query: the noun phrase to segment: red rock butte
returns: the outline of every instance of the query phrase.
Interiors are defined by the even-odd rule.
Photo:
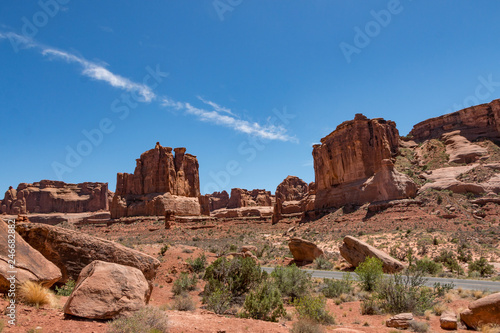
[[[164,215],[166,210],[172,210],[177,215],[200,215],[200,205],[199,165],[195,155],[185,154],[186,148],[177,148],[173,149],[169,147],[162,147],[158,142],[154,149],[144,152],[137,161],[135,170],[133,174],[123,173],[118,173],[116,191],[110,209],[112,218],[117,218],[129,216],[139,216]]]

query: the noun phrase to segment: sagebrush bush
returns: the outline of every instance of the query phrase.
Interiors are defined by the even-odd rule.
[[[436,298],[436,294],[434,290],[425,286],[426,280],[423,276],[421,271],[408,269],[403,273],[396,273],[385,279],[379,285],[377,292],[377,296],[379,299],[381,308],[387,312],[392,314],[410,312],[422,315],[427,310],[432,308],[435,303]]]
[[[205,289],[203,299],[203,303],[206,304],[208,310],[215,312],[217,314],[224,314],[230,307],[232,296],[231,292],[228,287],[221,285],[216,286],[214,285],[208,291],[206,287]]]
[[[158,308],[150,306],[147,306],[134,313],[133,316],[117,319],[110,323],[108,331],[110,333],[164,333],[168,331],[168,321],[166,313]]]
[[[56,293],[57,295],[62,296],[70,296],[74,289],[76,284],[75,280],[71,279],[69,279],[63,286],[59,288],[58,286],[55,287]]]
[[[321,288],[321,291],[325,297],[330,298],[334,298],[339,297],[343,294],[348,294],[352,292],[353,288],[353,281],[352,281],[349,273],[346,273],[341,280],[331,279],[324,279],[324,284]]]
[[[189,294],[185,293],[176,296],[172,305],[172,309],[180,311],[191,311],[195,310],[195,303],[194,301]]]
[[[323,327],[321,325],[314,321],[306,319],[299,319],[298,321],[293,324],[291,329],[290,330],[291,333],[323,333],[324,331]]]
[[[277,321],[278,318],[286,316],[286,312],[284,308],[283,303],[279,289],[274,284],[269,281],[263,281],[256,289],[249,292],[246,297],[243,307],[244,311],[242,316],[267,321]]]
[[[172,289],[174,295],[179,295],[184,292],[189,291],[195,290],[196,288],[197,282],[197,278],[194,274],[190,277],[187,273],[181,273],[180,277],[176,280],[174,281]]]
[[[31,281],[27,281],[20,285],[19,290],[19,296],[22,302],[26,304],[38,307],[40,306],[47,305],[52,306],[55,302],[53,293],[49,289],[42,286],[38,283]]]
[[[258,284],[262,280],[263,274],[258,264],[252,258],[246,258],[236,257],[229,261],[226,257],[222,257],[213,262],[206,270],[203,279],[208,282],[205,287],[204,295],[216,289],[216,288],[229,290],[233,298],[243,295]]]
[[[312,284],[311,275],[305,271],[301,270],[294,264],[286,267],[280,266],[276,267],[274,271],[271,274],[271,276],[274,280],[276,284],[283,296],[290,297],[292,301],[307,294],[310,289]]]
[[[363,289],[367,291],[371,291],[375,290],[378,284],[381,280],[383,276],[383,270],[382,268],[383,264],[381,260],[377,258],[369,257],[368,258],[357,267],[356,266],[355,272],[357,275]]]
[[[314,265],[315,269],[320,270],[332,270],[333,266],[333,262],[332,264],[324,255],[320,256],[314,260]]]
[[[460,265],[455,255],[452,251],[442,250],[440,254],[440,255],[435,258],[434,257],[434,261],[443,263],[444,266],[448,268],[452,272],[454,272],[458,274],[456,275],[460,275],[464,274],[463,268]]]
[[[441,272],[442,270],[442,264],[436,262],[432,260],[427,257],[424,257],[423,259],[417,260],[415,265],[417,270],[419,270],[426,274],[431,275],[435,275]]]
[[[409,327],[412,332],[425,333],[429,331],[429,324],[425,322],[415,321],[416,320],[411,320],[409,323]]]
[[[494,272],[494,266],[488,263],[487,259],[484,257],[479,258],[481,259],[476,260],[469,264],[469,273],[473,272],[475,271],[479,273],[481,277],[492,275]]]
[[[204,271],[207,264],[207,260],[205,254],[202,253],[202,254],[194,259],[194,260],[190,258],[187,259],[187,263],[188,263],[195,273],[199,273]]]
[[[323,296],[319,296],[315,297],[313,296],[307,295],[300,298],[295,299],[294,305],[298,314],[300,318],[313,320],[318,323],[328,325],[335,324],[335,320],[333,316],[327,311],[326,306],[326,300]]]
[[[360,311],[362,315],[376,315],[381,314],[382,311],[381,311],[378,300],[372,297],[370,297],[363,300],[360,305]]]

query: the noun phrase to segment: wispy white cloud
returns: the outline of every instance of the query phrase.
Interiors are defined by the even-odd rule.
[[[82,67],[81,74],[96,80],[105,82],[113,87],[121,89],[132,93],[136,93],[144,99],[143,102],[149,102],[155,100],[160,102],[162,106],[171,108],[179,111],[183,111],[185,114],[194,116],[199,120],[230,128],[236,131],[264,139],[291,142],[299,142],[296,138],[287,134],[287,130],[282,126],[277,126],[268,121],[268,124],[262,125],[256,122],[252,122],[241,119],[229,109],[218,104],[198,96],[199,100],[214,110],[207,110],[195,107],[189,103],[185,102],[176,101],[167,97],[157,96],[148,85],[138,83],[117,74],[114,74],[103,65],[88,60],[82,57],[69,52],[46,46],[24,36],[11,32],[0,32],[0,39],[9,39],[16,47],[33,48],[37,50],[41,55],[54,59],[76,64]]]
[[[197,96],[199,100],[200,100],[204,103],[211,106],[215,111],[220,112],[226,113],[231,115],[235,116],[229,108],[223,107],[211,101],[206,100],[201,97],[202,96]]]
[[[231,115],[222,114],[215,110],[210,111],[192,106],[190,103],[175,101],[169,98],[163,98],[162,105],[166,107],[170,107],[176,110],[183,111],[187,114],[195,116],[201,121],[204,121],[231,128],[236,131],[247,134],[256,136],[263,139],[284,141],[299,142],[296,138],[288,135],[286,129],[282,126],[277,126],[270,124],[264,125],[254,122],[238,119]]]
[[[116,88],[122,89],[128,92],[134,92],[141,96],[144,100],[144,102],[149,102],[155,99],[156,96],[152,90],[147,85],[137,83],[119,75],[113,73],[101,65],[71,53],[53,48],[43,45],[23,36],[10,32],[8,33],[0,33],[0,36],[6,36],[2,38],[14,39],[16,43],[28,48],[37,48],[43,56],[48,56],[54,59],[57,59],[65,61],[69,63],[76,63],[82,66],[82,75],[86,76],[99,81],[103,81]]]

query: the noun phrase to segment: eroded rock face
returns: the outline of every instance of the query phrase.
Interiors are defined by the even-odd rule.
[[[8,227],[7,223],[0,219],[0,292],[8,292],[10,284],[9,279],[13,274],[7,272],[16,270],[15,279],[15,284],[21,284],[27,281],[34,281],[39,283],[43,286],[48,288],[58,281],[62,276],[60,269],[51,262],[44,258],[42,254],[33,248],[16,232],[12,232],[14,229]],[[9,239],[15,240],[15,269],[10,268],[11,259],[9,256]],[[12,234],[15,238],[7,236]]]
[[[311,262],[320,256],[323,255],[323,251],[317,247],[314,243],[303,239],[297,238],[291,238],[288,245],[291,252],[295,261],[300,262]]]
[[[10,187],[5,194],[0,206],[0,213],[13,214],[11,215],[31,213],[50,213],[54,212],[67,213],[74,213],[91,212],[109,209],[108,200],[108,188],[107,183],[96,183],[88,182],[76,184],[68,184],[61,181],[45,180],[31,184],[23,183],[18,185],[17,190]]]
[[[500,138],[500,100],[496,99],[489,103],[474,106],[441,116],[434,118],[428,119],[415,125],[409,134],[415,141],[420,142],[430,139],[436,138],[440,138],[442,134],[453,131],[460,130],[461,135],[470,140],[474,140],[480,137],[495,139]]]
[[[339,248],[341,256],[352,265],[356,267],[363,262],[369,257],[374,257],[380,259],[383,264],[383,269],[385,273],[394,273],[402,270],[404,267],[403,263],[392,257],[386,253],[362,241],[351,236],[346,236],[343,241],[343,245]]]
[[[472,143],[461,135],[460,131],[454,131],[449,133],[443,134],[442,139],[446,146],[446,152],[449,156],[449,163],[470,163],[474,162],[481,157],[487,154],[487,149],[484,148]]]
[[[381,119],[369,119],[358,113],[354,120],[345,122],[339,125],[335,131],[321,139],[321,144],[314,146],[313,151],[316,193],[315,208],[341,207],[347,204],[363,204],[369,202],[408,198],[416,196],[417,186],[409,177],[395,170],[392,160],[398,152],[399,135],[394,122]]]
[[[226,208],[228,204],[229,200],[229,195],[225,190],[221,192],[213,192],[210,196],[209,200],[210,202],[210,211],[212,211],[223,208]]]
[[[481,325],[492,324],[500,325],[500,292],[498,293],[492,294],[472,302],[469,304],[468,309],[460,313],[460,318],[469,328],[478,329]]]
[[[148,282],[141,271],[136,268],[97,260],[84,267],[79,276],[74,290],[65,305],[63,310],[65,314],[91,319],[111,319],[128,316],[137,311],[148,303],[151,291]]]
[[[294,176],[288,176],[278,185],[275,193],[276,199],[281,198],[282,202],[287,201],[300,201],[309,191],[309,185],[298,177]]]
[[[65,282],[70,278],[76,280],[83,268],[95,260],[100,260],[135,267],[142,271],[148,281],[152,281],[156,273],[156,268],[161,264],[158,260],[150,256],[129,248],[117,243],[88,235],[77,231],[70,230],[59,227],[34,223],[18,223],[17,230],[20,236],[32,247],[38,251],[47,259],[54,264],[61,270],[62,276],[61,282]]]
[[[231,195],[227,207],[228,209],[237,208],[257,206],[272,206],[272,197],[271,192],[266,190],[256,189],[249,191],[245,189],[233,188],[231,191]]]
[[[198,163],[196,156],[185,154],[186,148],[175,148],[173,155],[171,147],[162,147],[158,142],[154,149],[146,151],[137,161],[134,174],[122,173],[117,173],[117,188],[110,209],[112,218],[117,218],[129,216],[137,216],[164,215],[166,209],[174,210],[177,215],[200,215],[200,204],[197,197],[200,197]]]

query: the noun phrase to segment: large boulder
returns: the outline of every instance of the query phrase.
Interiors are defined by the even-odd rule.
[[[417,191],[417,185],[407,176],[395,170],[393,160],[399,151],[399,135],[394,122],[381,119],[369,119],[361,114],[356,114],[355,119],[341,124],[332,133],[321,139],[321,144],[313,145],[313,152],[316,190],[315,205],[316,209],[335,207],[341,207],[347,204],[359,205],[370,202],[409,198],[415,196]]]
[[[173,155],[171,147],[163,147],[157,142],[155,148],[144,152],[137,161],[135,170],[133,174],[123,173],[118,173],[116,189],[110,209],[112,218],[118,218],[126,216],[149,215],[164,215],[164,209],[170,209],[176,211],[176,215],[180,215],[176,208],[177,197],[185,197],[194,198],[191,203],[197,207],[192,211],[192,215],[200,215],[200,205],[197,199],[200,195],[199,176],[199,166],[196,156],[185,153],[186,148],[175,148]]]
[[[320,249],[313,243],[309,241],[298,238],[291,238],[288,244],[290,250],[292,254],[295,261],[300,262],[311,262],[320,256],[323,255],[323,251]]]
[[[111,241],[106,240],[95,237],[76,231],[54,226],[34,223],[19,223],[16,229],[26,242],[41,253],[44,257],[53,263],[61,270],[62,276],[61,282],[65,282],[70,278],[76,280],[83,268],[95,260],[100,260],[138,268],[144,275],[148,281],[152,281],[156,273],[156,268],[161,264],[158,260],[150,256]]]
[[[451,330],[457,330],[458,325],[457,324],[457,317],[455,313],[452,311],[448,310],[444,312],[443,312],[440,317],[440,326],[442,329]]]
[[[411,313],[401,313],[389,318],[386,322],[386,326],[401,329],[406,329],[409,327],[409,323],[413,320],[413,314]]]
[[[76,284],[75,288],[66,303],[63,310],[65,314],[91,319],[112,319],[120,317],[128,316],[143,307],[148,303],[150,295],[150,290],[148,282],[141,271],[137,268],[96,260],[85,267],[81,272]]]
[[[460,319],[470,328],[476,329],[483,325],[489,324],[493,324],[500,325],[500,292],[498,293],[492,294],[472,302],[469,304],[468,309],[460,313]]]
[[[54,212],[69,213],[93,212],[101,210],[108,210],[108,187],[107,183],[98,183],[88,182],[76,184],[69,184],[61,181],[45,180],[31,184],[25,183],[18,184],[17,191],[11,187],[7,190],[0,206],[0,213],[14,214],[41,213],[50,213]]]
[[[13,228],[9,228],[7,223],[0,219],[0,292],[7,292],[10,288],[11,280],[7,280],[13,276],[15,279],[15,284],[21,284],[27,281],[34,281],[39,283],[43,286],[48,288],[61,279],[62,275],[60,269],[55,265],[46,259],[38,251],[34,249],[27,243],[21,237]],[[15,265],[11,266],[13,262],[9,252],[9,244],[14,244],[12,240],[15,240]],[[15,274],[10,272],[15,271]]]
[[[352,265],[356,267],[363,262],[369,257],[374,257],[380,259],[383,264],[383,269],[385,273],[392,273],[400,271],[405,267],[401,262],[382,251],[362,241],[351,236],[346,236],[343,241],[343,243],[340,247],[340,253],[344,259]]]
[[[283,180],[277,187],[275,193],[276,199],[281,198],[282,202],[289,201],[300,201],[309,191],[309,185],[298,177],[294,176],[289,176]]]

